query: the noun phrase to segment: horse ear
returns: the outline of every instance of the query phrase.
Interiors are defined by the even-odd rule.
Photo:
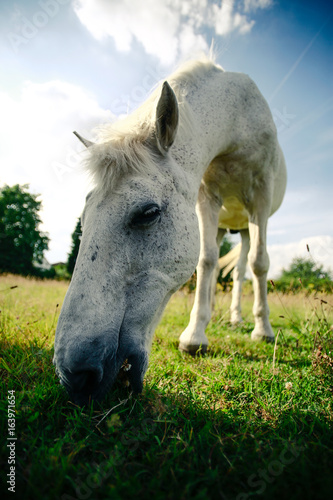
[[[95,144],[94,143],[86,139],[85,139],[81,136],[75,131],[72,133],[88,148]]]
[[[156,108],[156,136],[158,148],[163,155],[165,155],[170,147],[173,143],[175,138],[178,125],[179,115],[177,99],[173,91],[168,82],[164,82],[161,95]]]

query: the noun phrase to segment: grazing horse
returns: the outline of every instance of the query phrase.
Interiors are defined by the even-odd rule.
[[[267,219],[280,207],[286,187],[286,167],[269,107],[253,81],[244,74],[227,72],[210,60],[199,60],[183,65],[155,90],[145,103],[130,116],[116,123],[102,127],[97,142],[93,143],[76,134],[87,148],[87,166],[94,178],[95,188],[88,194],[82,217],[82,238],[74,273],[61,312],[56,330],[54,362],[61,381],[75,402],[86,405],[92,399],[101,399],[111,387],[126,360],[129,382],[135,392],[141,392],[154,330],[170,297],[192,274],[197,266],[197,289],[189,324],[180,337],[180,349],[192,353],[206,350],[209,343],[204,331],[211,317],[212,280],[215,280],[220,241],[227,229],[240,231],[242,238],[241,252],[235,269],[231,317],[233,324],[241,321],[240,301],[242,284],[247,256],[253,272],[254,300],[253,310],[255,322],[252,339],[273,339],[274,335],[270,324],[266,281],[269,262],[266,247]]]

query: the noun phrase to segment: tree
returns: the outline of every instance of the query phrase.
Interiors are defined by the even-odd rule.
[[[78,253],[80,244],[81,236],[81,220],[82,219],[78,218],[74,231],[72,234],[72,244],[70,253],[68,257],[67,266],[67,270],[70,275],[73,273]]]
[[[282,291],[299,291],[302,287],[312,291],[332,292],[333,283],[331,273],[323,269],[323,265],[318,265],[312,260],[299,257],[295,257],[292,261],[288,269],[283,269],[280,278],[274,281],[275,288]]]
[[[42,263],[44,251],[48,249],[49,238],[46,234],[39,231],[38,227],[41,222],[38,212],[41,208],[41,202],[37,201],[38,195],[32,194],[27,191],[29,187],[28,185],[21,186],[17,184],[11,187],[6,185],[0,189],[0,272],[10,272],[23,275],[32,274],[40,275],[42,273],[34,267],[33,262]]]
[[[323,265],[318,265],[313,261],[309,259],[304,259],[300,257],[295,257],[292,261],[289,269],[287,270],[283,269],[281,277],[288,278],[296,278],[307,281],[313,281],[325,279],[331,279],[329,272],[323,270]]]

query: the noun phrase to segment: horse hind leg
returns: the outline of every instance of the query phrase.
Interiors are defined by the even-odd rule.
[[[190,321],[187,327],[181,335],[179,341],[179,349],[193,354],[206,352],[208,344],[208,340],[205,334],[205,330],[211,318],[211,305],[212,283],[213,275],[215,279],[215,271],[218,258],[217,232],[218,224],[218,216],[220,208],[216,203],[202,193],[200,193],[197,208],[200,232],[200,254],[197,269],[197,283],[194,304],[190,316]]]
[[[233,274],[233,278],[232,299],[230,309],[230,320],[233,325],[238,324],[242,322],[241,307],[241,298],[242,286],[245,274],[248,255],[249,249],[249,233],[248,229],[240,230],[241,238],[241,249],[238,261],[234,269]]]
[[[221,270],[218,260],[216,263],[215,269],[212,275],[211,286],[211,311],[213,311],[215,307],[215,300],[216,290],[217,280],[219,276]],[[226,233],[226,229],[219,228],[218,230],[216,242],[217,246],[219,252],[221,244],[223,238]]]

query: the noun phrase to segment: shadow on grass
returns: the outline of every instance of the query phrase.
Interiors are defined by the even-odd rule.
[[[303,499],[329,498],[331,490],[332,450],[332,434],[324,408],[294,404],[292,400],[275,410],[236,390],[216,396],[217,392],[204,387],[200,391],[189,381],[176,385],[171,382],[161,388],[157,379],[146,383],[142,395],[134,396],[128,390],[117,385],[104,401],[82,409],[70,403],[64,390],[60,387],[52,365],[53,350],[38,347],[37,343],[24,346],[8,342],[1,346],[4,360],[1,383],[3,395],[8,390],[16,390],[16,491],[21,498],[70,500],[146,498],[163,499],[197,499],[216,498],[241,500],[252,497],[276,499],[284,498]],[[8,450],[4,444],[1,450],[2,471],[8,471]],[[6,435],[7,404],[5,400],[1,403],[2,427]],[[241,357],[252,361],[251,355]],[[163,370],[159,380],[164,380]]]

